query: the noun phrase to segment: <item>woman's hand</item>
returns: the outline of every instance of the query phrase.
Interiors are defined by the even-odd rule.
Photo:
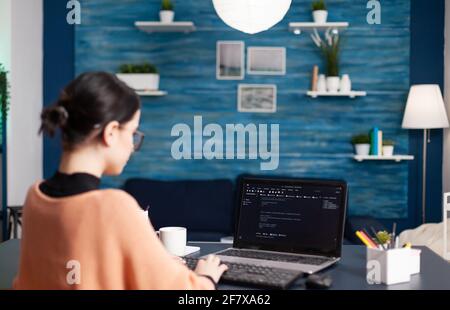
[[[222,275],[229,268],[225,265],[221,263],[219,257],[218,257],[214,255],[209,255],[206,259],[202,259],[198,261],[195,271],[197,274],[209,276],[217,283]]]

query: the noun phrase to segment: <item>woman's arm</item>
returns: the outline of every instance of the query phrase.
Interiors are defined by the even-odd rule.
[[[215,289],[215,284],[207,277],[198,275],[176,260],[167,252],[159,240],[149,220],[142,215],[142,211],[135,200],[130,196],[127,203],[127,207],[121,209],[127,212],[123,217],[123,226],[121,239],[124,253],[124,267],[127,289],[173,289],[177,290],[196,289]]]

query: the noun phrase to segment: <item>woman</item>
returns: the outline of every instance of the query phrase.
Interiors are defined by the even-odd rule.
[[[112,74],[97,72],[82,74],[65,88],[57,102],[43,111],[41,131],[53,137],[57,130],[61,130],[63,153],[58,172],[50,179],[36,184],[29,189],[24,207],[23,230],[19,271],[14,283],[15,289],[213,289],[226,268],[215,255],[199,262],[194,273],[166,252],[151,225],[134,199],[124,191],[112,189],[99,190],[101,175],[117,175],[121,173],[131,154],[140,147],[144,135],[138,131],[140,115],[140,100],[136,93]]]

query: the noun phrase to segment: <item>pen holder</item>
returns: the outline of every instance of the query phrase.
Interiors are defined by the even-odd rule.
[[[367,280],[375,283],[379,282],[388,285],[406,282],[409,282],[412,274],[420,273],[420,250],[405,248],[401,248],[385,250],[367,248]]]
[[[421,250],[417,249],[410,249],[411,255],[411,274],[416,274],[420,273],[421,257]]]

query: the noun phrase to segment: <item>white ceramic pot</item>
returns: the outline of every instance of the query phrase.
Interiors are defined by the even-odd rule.
[[[351,91],[351,81],[348,74],[344,74],[341,78],[340,82],[340,86],[339,91],[342,92],[347,93]]]
[[[316,10],[312,12],[313,16],[313,19],[315,23],[318,23],[323,24],[327,22],[327,20],[328,12],[325,10]]]
[[[355,147],[355,151],[357,155],[361,155],[365,156],[369,155],[370,151],[370,144],[355,144],[354,147]]]
[[[340,82],[340,78],[336,76],[330,76],[326,78],[327,90],[329,92],[336,92],[339,90]]]
[[[136,90],[158,90],[159,88],[159,78],[160,80],[159,74],[117,74],[117,77],[124,82],[130,87]]]
[[[320,74],[318,78],[317,87],[317,91],[320,92],[326,92],[327,87],[326,84],[326,78],[324,74]]]
[[[383,156],[393,156],[394,148],[394,146],[390,145],[386,145],[382,147],[382,150]]]
[[[161,10],[159,13],[160,17],[160,21],[163,23],[169,23],[173,22],[174,18],[174,11],[168,10]]]

